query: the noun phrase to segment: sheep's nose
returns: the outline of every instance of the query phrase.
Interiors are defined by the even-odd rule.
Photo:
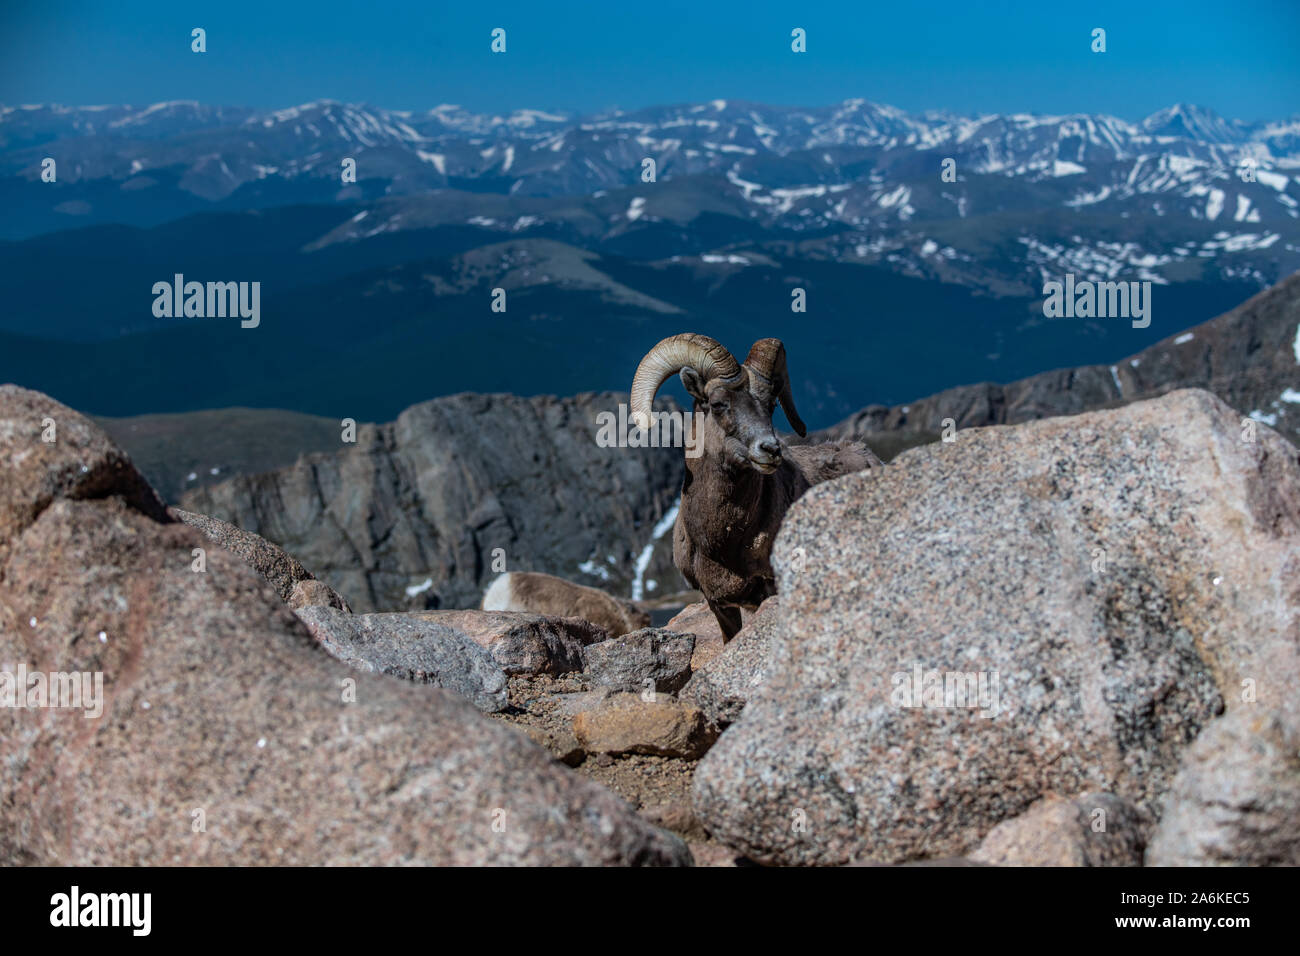
[[[775,458],[780,456],[781,446],[777,440],[771,438],[761,440],[758,444],[758,449],[769,457]]]

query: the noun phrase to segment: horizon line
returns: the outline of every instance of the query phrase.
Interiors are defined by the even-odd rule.
[[[1182,99],[1134,120],[1103,111],[1040,112],[1033,110],[996,111],[969,113],[939,107],[911,110],[863,97],[852,97],[820,104],[789,105],[739,98],[718,97],[695,101],[656,102],[637,107],[615,106],[593,111],[574,111],[533,106],[521,106],[507,112],[494,110],[478,111],[453,103],[440,103],[424,109],[394,108],[364,100],[352,101],[323,97],[285,106],[257,106],[227,102],[184,99],[164,100],[142,105],[128,102],[73,104],[55,101],[13,104],[0,102],[1,115],[18,110],[60,109],[71,110],[102,110],[116,108],[143,111],[178,105],[238,109],[254,112],[272,113],[321,105],[335,105],[352,108],[371,108],[397,115],[433,114],[440,110],[458,110],[476,117],[504,118],[524,113],[543,114],[559,122],[627,115],[658,108],[714,106],[716,112],[722,112],[733,104],[783,110],[820,110],[851,104],[865,105],[911,117],[922,117],[937,114],[963,119],[1026,116],[1043,119],[1067,118],[1081,116],[1112,119],[1135,126],[1163,113],[1182,110],[1207,114],[1226,122],[1247,125],[1285,120],[1300,120],[1300,109],[1286,116],[1263,117],[1249,120],[1223,114],[1212,108]]]

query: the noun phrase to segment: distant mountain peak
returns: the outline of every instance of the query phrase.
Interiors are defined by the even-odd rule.
[[[1192,139],[1201,142],[1219,144],[1229,144],[1240,140],[1239,123],[1227,121],[1213,110],[1195,105],[1181,102],[1156,112],[1141,122],[1140,128],[1150,135],[1158,137],[1171,137]]]

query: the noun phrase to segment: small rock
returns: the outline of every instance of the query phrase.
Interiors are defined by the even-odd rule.
[[[1163,815],[1145,857],[1148,866],[1300,865],[1300,742],[1294,729],[1288,729],[1280,714],[1254,704],[1242,704],[1204,729],[1188,750],[1165,802]]]
[[[738,720],[747,701],[763,686],[772,666],[772,634],[777,624],[780,610],[777,596],[766,600],[722,652],[694,674],[678,695],[680,699],[700,707],[711,724],[722,729]]]
[[[693,636],[656,628],[644,628],[626,635],[590,645],[585,650],[585,670],[594,684],[629,689],[643,689],[653,686],[654,690],[670,692],[680,689],[690,677],[692,656],[695,640]]]
[[[1039,801],[1023,814],[1000,823],[993,828],[970,857],[972,862],[1004,866],[1049,866],[1066,867],[1141,866],[1147,835],[1152,822],[1151,817],[1116,795],[1107,793],[1087,793],[1069,800],[1052,796]]]
[[[607,687],[601,687],[594,690],[560,694],[555,699],[557,710],[564,715],[572,717],[583,711],[595,709],[604,701],[616,693],[615,689]]]
[[[633,693],[621,693],[612,696],[593,709],[580,712],[574,717],[573,730],[578,740],[589,753],[608,753],[613,754],[636,753],[695,759],[703,755],[717,735],[709,730],[700,709],[682,703],[667,695],[656,694],[652,703]]]
[[[577,618],[556,618],[518,612],[500,612],[469,610],[437,610],[407,613],[410,617],[447,626],[463,633],[487,649],[507,674],[544,674],[557,675],[583,670],[583,646],[607,639],[605,630]]]

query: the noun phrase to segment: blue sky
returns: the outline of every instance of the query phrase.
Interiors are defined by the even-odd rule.
[[[275,2],[103,2],[6,0],[0,8],[0,103],[148,103],[176,99],[249,106],[284,106],[325,98],[420,110],[446,101],[483,112],[525,107],[582,111],[721,98],[816,106],[858,96],[912,110],[940,108],[964,112],[1105,112],[1133,120],[1178,101],[1196,103],[1240,119],[1275,118],[1300,113],[1300,0],[1044,2],[864,0],[848,3],[713,3],[708,0],[605,0],[599,3],[529,2]],[[195,25],[208,30],[208,53],[191,54],[188,35]],[[790,30],[797,25],[808,33],[808,54],[790,53]],[[495,26],[507,29],[508,53],[491,54],[489,33]],[[1093,27],[1106,28],[1108,52],[1094,55],[1088,48]]]

